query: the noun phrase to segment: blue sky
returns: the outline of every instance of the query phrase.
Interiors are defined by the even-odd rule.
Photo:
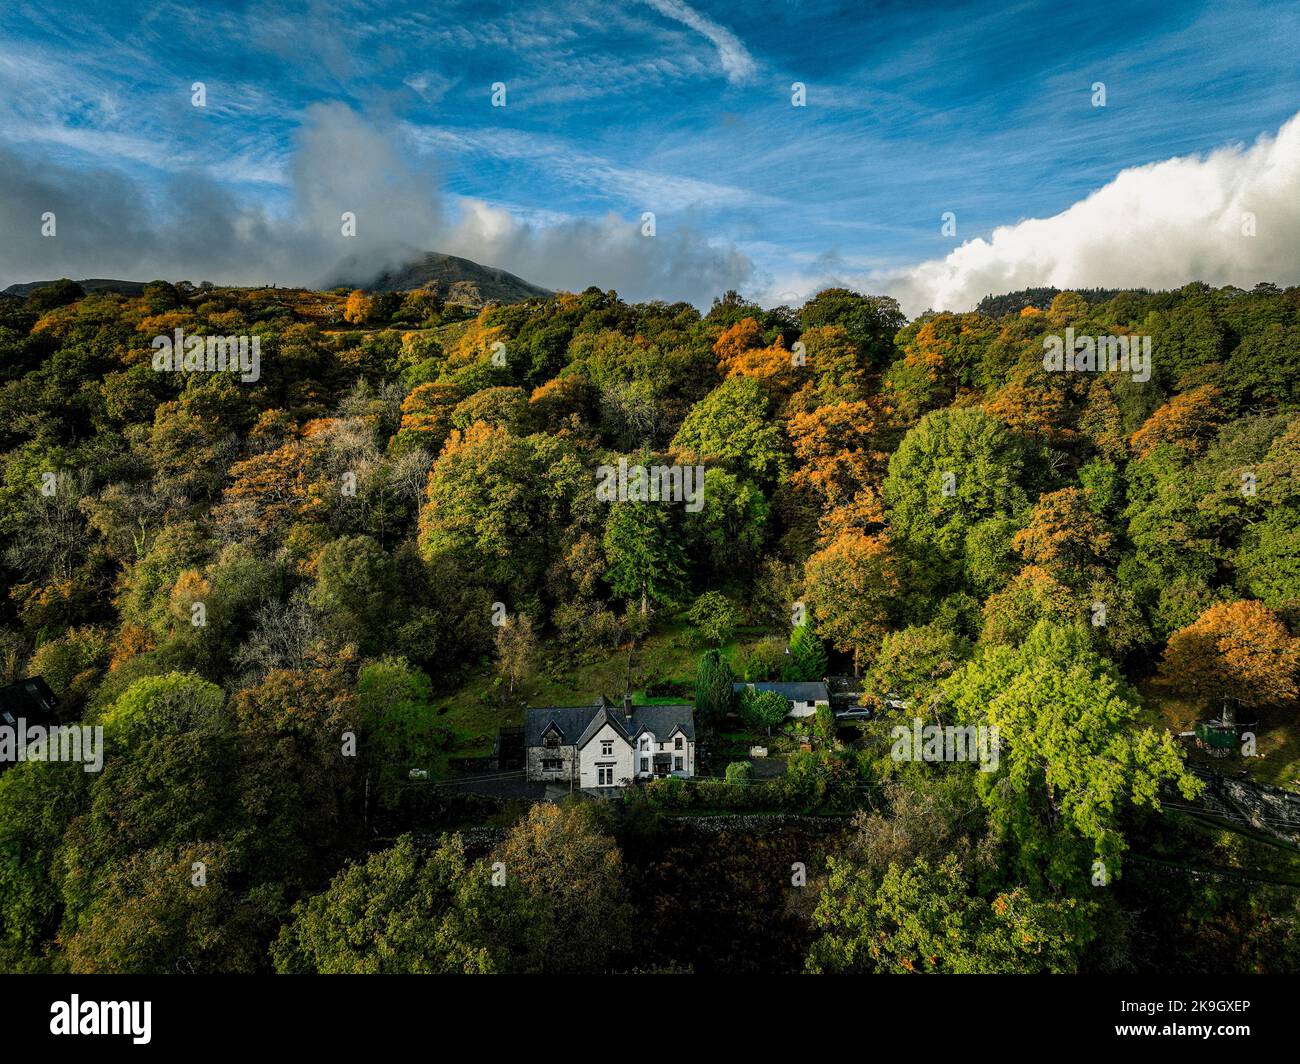
[[[0,142],[10,175],[54,174],[66,194],[82,180],[147,205],[158,242],[157,218],[176,212],[181,187],[198,188],[221,209],[291,223],[304,213],[304,200],[334,194],[304,191],[320,169],[354,170],[381,184],[370,169],[381,138],[404,189],[385,224],[418,245],[470,252],[499,253],[538,284],[574,286],[606,260],[582,247],[653,210],[660,235],[679,244],[658,267],[638,272],[616,255],[608,267],[636,296],[705,299],[708,293],[673,289],[729,282],[773,293],[815,276],[868,276],[943,257],[962,242],[1027,218],[1055,216],[1128,168],[1272,134],[1300,108],[1300,5],[1288,3],[940,3],[716,2],[383,3],[364,0],[186,5],[128,0],[111,4],[11,1],[0,10]],[[345,114],[378,138],[369,150],[346,138],[307,157],[304,131]],[[27,260],[0,259],[3,283],[77,265],[26,242]],[[471,203],[487,211],[473,231],[449,235]],[[207,107],[191,107],[190,85],[206,83]],[[807,85],[807,107],[790,106],[794,81]],[[491,107],[492,83],[506,84],[507,106]],[[957,214],[957,237],[940,233],[944,211]],[[1090,105],[1095,81],[1106,84],[1107,107]],[[86,266],[117,263],[98,246]],[[428,216],[410,205],[428,190]],[[235,279],[258,279],[251,262]]]

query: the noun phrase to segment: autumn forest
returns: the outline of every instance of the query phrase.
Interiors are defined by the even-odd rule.
[[[0,773],[0,964],[20,972],[420,972],[567,971],[994,972],[1290,971],[1300,962],[1294,826],[1235,815],[1208,801],[1217,775],[1239,775],[1263,794],[1294,787],[1300,764],[1300,290],[1273,287],[999,293],[972,312],[903,316],[894,300],[831,287],[797,307],[762,308],[729,291],[702,314],[687,303],[629,303],[599,288],[477,308],[448,300],[433,287],[398,294],[150,283],[136,293],[92,291],[66,280],[0,302],[0,662],[6,683],[40,676],[56,697],[59,724],[103,729],[103,767],[32,757]],[[694,779],[660,778],[617,795],[533,802],[466,783],[507,774],[488,760],[527,708],[623,697],[692,704],[700,759]],[[896,727],[995,728],[997,766],[897,756]],[[852,712],[795,719],[732,684],[841,678]],[[598,470],[630,466],[700,469],[697,501],[598,495]],[[157,336],[256,338],[257,366],[159,370]],[[1071,362],[1054,369],[1044,354],[1068,334]],[[647,947],[631,931],[649,920],[668,928]]]

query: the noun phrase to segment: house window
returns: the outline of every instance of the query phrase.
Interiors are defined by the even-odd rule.
[[[649,771],[649,758],[643,756],[640,760],[640,771],[644,773]]]
[[[682,771],[684,767],[683,758],[677,755],[674,759],[674,771]]]
[[[647,752],[650,748],[650,741],[648,737],[643,737],[640,741],[640,749]]]
[[[601,743],[601,756],[608,757],[613,755],[613,740],[603,740]]]
[[[542,762],[542,770],[550,772],[562,770],[563,763],[561,759],[544,759]]]
[[[544,738],[544,747],[553,749],[558,748],[560,744],[558,735],[554,733],[548,733]]]
[[[683,750],[683,740],[680,736],[675,739],[674,746],[675,750]]]
[[[613,766],[607,767],[598,767],[598,786],[613,786]]]

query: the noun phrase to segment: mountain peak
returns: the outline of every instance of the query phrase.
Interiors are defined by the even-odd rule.
[[[356,259],[345,260],[335,269],[334,276],[340,279],[328,287],[349,287],[378,292],[408,291],[418,289],[435,289],[446,301],[477,309],[488,302],[510,303],[551,296],[551,291],[526,281],[502,269],[486,266],[458,256],[426,251],[413,257],[400,266],[386,268],[377,275],[363,270]]]

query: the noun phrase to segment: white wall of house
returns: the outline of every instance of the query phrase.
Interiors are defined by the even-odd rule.
[[[659,751],[657,742],[653,734],[647,731],[636,737],[634,741],[634,763],[637,777],[644,778],[649,778],[653,776],[653,762],[654,754]],[[642,759],[646,761],[646,768],[642,768]]]
[[[818,706],[829,705],[829,701],[803,701],[793,700],[791,703],[791,709],[788,715],[797,718],[802,718],[814,716]]]
[[[654,755],[659,754],[666,754],[673,759],[670,763],[672,774],[684,777],[689,777],[695,775],[695,744],[679,732],[672,736],[661,738],[646,730],[634,739],[635,747],[633,753],[636,775],[641,778],[651,778],[654,774]],[[676,749],[676,738],[682,739],[682,749]],[[679,756],[682,760],[682,768],[676,768],[676,760]],[[648,766],[643,770],[640,765],[643,758]]]
[[[632,748],[624,737],[609,724],[605,724],[587,743],[580,751],[580,787],[591,788],[600,786],[619,785],[623,780],[632,779],[635,773]],[[603,766],[611,770],[611,782],[602,784],[600,770]]]
[[[694,743],[687,739],[683,733],[677,732],[661,741],[661,748],[657,743],[657,751],[668,754],[673,758],[672,765],[672,774],[688,777],[694,775]],[[682,758],[682,768],[677,768],[677,758]],[[677,749],[677,741],[681,739],[681,749]]]
[[[685,777],[694,776],[694,744],[679,731],[676,736],[670,737],[665,744],[665,751],[674,757],[673,766],[673,774]],[[679,737],[682,741],[682,750],[676,749],[676,741]],[[677,767],[677,757],[682,757],[682,769]]]

